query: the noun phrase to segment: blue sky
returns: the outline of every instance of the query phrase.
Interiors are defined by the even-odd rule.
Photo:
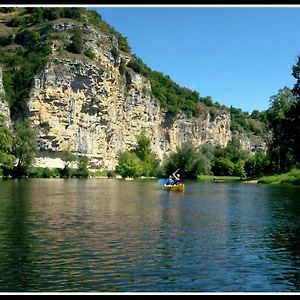
[[[196,90],[203,96],[211,96],[214,100],[229,107],[233,106],[251,113],[255,108],[261,111],[268,108],[270,97],[278,93],[278,90],[286,86],[292,88],[296,79],[291,75],[293,66],[300,51],[300,6],[286,7],[271,6],[267,7],[205,7],[201,6],[191,7],[172,7],[168,6],[154,7],[122,7],[89,7],[97,10],[105,21],[126,37],[133,52],[145,62],[150,68],[168,75],[181,86]]]

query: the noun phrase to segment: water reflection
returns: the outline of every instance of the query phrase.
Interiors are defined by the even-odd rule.
[[[19,181],[9,181],[2,187],[1,185],[1,223],[1,261],[5,263],[3,268],[1,268],[0,288],[2,282],[5,282],[5,286],[4,290],[23,290],[31,287],[34,276],[30,271],[31,267],[31,254],[32,248],[30,226],[30,200],[28,197],[28,185],[21,184]]]
[[[168,292],[261,291],[299,291],[299,221],[300,205],[297,196],[300,189],[236,184],[187,183],[185,193],[169,192],[161,190],[156,182],[146,181],[129,182],[117,180],[79,180],[39,179],[41,180],[0,181],[1,196],[0,201],[0,240],[1,244],[0,259],[0,291],[87,291],[91,292],[136,291]]]

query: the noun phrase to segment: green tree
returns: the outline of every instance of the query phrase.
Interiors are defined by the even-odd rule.
[[[72,175],[72,168],[70,166],[71,163],[77,161],[78,159],[79,158],[68,150],[67,150],[63,152],[62,159],[65,163],[65,165],[63,169],[61,171],[61,177],[66,178],[70,178]]]
[[[224,156],[228,158],[233,162],[236,163],[241,160],[246,160],[249,156],[249,154],[247,152],[247,151],[242,150],[241,143],[239,139],[235,137],[232,138],[232,139],[225,148],[224,151]]]
[[[142,175],[147,176],[149,176],[154,175],[155,171],[159,164],[154,153],[152,152],[151,147],[151,142],[149,138],[145,135],[145,131],[144,133],[143,131],[137,139],[137,145],[134,151],[140,160],[142,164]]]
[[[297,123],[293,119],[296,110],[296,99],[292,92],[289,88],[285,87],[280,89],[276,95],[271,96],[270,101],[270,106],[266,113],[267,119],[272,133],[272,137],[269,143],[268,150],[269,159],[272,163],[274,172],[287,172],[295,165],[294,152],[295,143],[292,137],[292,134],[297,127]],[[293,128],[293,123],[295,123]]]
[[[2,169],[6,169],[10,170],[13,168],[14,164],[15,157],[12,155],[13,139],[14,139],[12,131],[5,125],[5,120],[4,116],[0,115],[0,168]]]
[[[260,176],[265,175],[268,173],[269,169],[269,162],[266,154],[262,151],[258,151],[256,154],[250,157],[249,158],[245,163],[245,170],[248,177],[256,177]]]
[[[296,80],[296,82],[292,90],[293,94],[295,97],[297,101],[296,102],[287,114],[287,119],[289,120],[288,125],[290,129],[288,133],[292,151],[291,151],[294,157],[295,164],[298,168],[300,164],[300,142],[299,138],[300,126],[300,54],[297,58],[297,63],[293,66],[292,70],[293,70],[292,74]]]
[[[296,63],[292,68],[292,74],[293,76],[296,80],[296,82],[292,90],[292,91],[294,95],[298,101],[299,103],[300,99],[300,54],[297,58],[297,62]]]
[[[12,152],[14,156],[15,156],[17,160],[17,164],[14,172],[14,176],[21,177],[27,174],[30,168],[37,150],[36,135],[29,123],[24,121],[25,122],[20,122],[16,124],[15,135]]]
[[[225,176],[230,176],[234,174],[235,165],[229,158],[225,157],[221,157],[217,159],[216,160],[212,168],[213,173],[214,175]]]
[[[244,168],[245,165],[245,161],[241,160],[239,160],[234,164],[234,168],[232,174],[232,175],[241,177],[242,178],[246,177],[246,172]]]
[[[89,174],[88,165],[88,158],[84,156],[80,156],[78,160],[78,167],[75,174],[76,174],[76,177],[84,178],[88,178]]]
[[[118,164],[116,168],[116,172],[122,176],[123,178],[128,177],[136,178],[137,177],[141,176],[143,169],[142,163],[140,159],[138,158],[137,154],[132,151],[125,151],[121,153],[120,152],[118,159]]]
[[[73,53],[78,54],[82,53],[83,49],[83,35],[81,30],[79,29],[75,29],[74,32],[73,36],[71,38],[72,43],[69,44],[66,48],[68,51]]]
[[[184,143],[181,147],[177,149],[177,152],[172,153],[168,158],[164,165],[165,175],[171,174],[179,168],[179,172],[182,178],[195,179],[197,178],[197,175],[206,174],[210,168],[210,164],[209,160],[202,152],[198,151],[192,143]]]

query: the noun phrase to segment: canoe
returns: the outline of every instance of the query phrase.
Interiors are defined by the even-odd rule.
[[[184,191],[184,184],[174,185],[168,185],[164,184],[163,188],[164,190],[179,191]]]

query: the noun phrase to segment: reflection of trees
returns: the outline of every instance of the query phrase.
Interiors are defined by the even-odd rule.
[[[5,230],[0,230],[3,234],[1,238],[1,247],[3,252],[0,264],[0,272],[2,278],[0,282],[0,291],[29,291],[31,286],[32,276],[30,268],[31,263],[30,259],[31,247],[30,249],[29,239],[30,233],[28,227],[28,223],[30,208],[30,203],[27,194],[28,185],[26,181],[11,181],[13,180],[5,182],[1,187],[2,192],[5,194],[5,204],[2,213],[4,222],[3,225]]]
[[[295,290],[300,290],[300,211],[300,201],[296,201],[299,199],[299,188],[286,188],[279,188],[275,190],[276,194],[269,194],[270,199],[269,200],[270,206],[273,213],[273,221],[267,233],[270,248],[273,250],[270,255],[270,258],[274,261],[289,265],[289,268],[286,269],[283,276],[294,286]]]

